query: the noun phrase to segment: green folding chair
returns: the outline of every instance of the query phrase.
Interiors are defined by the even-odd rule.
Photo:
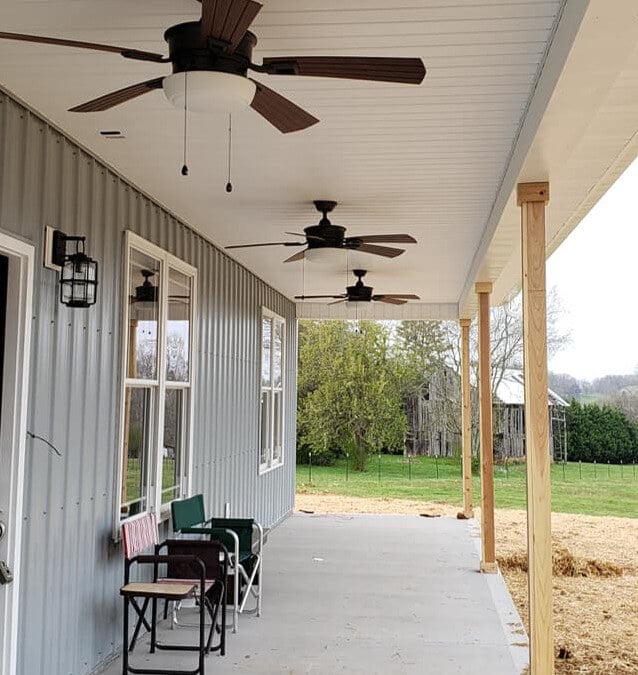
[[[230,552],[230,569],[233,579],[233,632],[237,632],[239,613],[255,613],[260,617],[262,602],[262,569],[264,534],[262,526],[250,518],[206,518],[203,495],[199,494],[190,498],[172,502],[171,506],[173,530],[183,535],[192,534],[209,537],[224,544]],[[254,609],[247,610],[246,605],[251,594],[256,600]]]

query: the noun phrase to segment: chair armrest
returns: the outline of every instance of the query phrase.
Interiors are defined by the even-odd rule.
[[[206,569],[202,560],[194,555],[156,555],[140,555],[126,561],[125,570],[125,584],[129,583],[130,567],[134,564],[150,564],[154,565],[155,573],[155,581],[157,578],[157,566],[171,562],[181,562],[191,564],[200,585],[202,593],[204,592],[206,580]],[[164,544],[160,544],[156,550],[159,550]]]

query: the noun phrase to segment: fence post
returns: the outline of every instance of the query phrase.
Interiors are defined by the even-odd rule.
[[[381,453],[379,453],[378,456],[378,478],[379,484],[381,481]]]
[[[309,461],[309,482],[311,485],[312,481],[312,454],[310,451],[308,455]]]
[[[412,466],[411,468],[412,462],[412,456],[410,455],[408,455],[408,464],[409,480],[412,480]]]
[[[346,482],[348,482],[349,478],[349,454],[347,451],[346,456]]]
[[[508,457],[505,457],[505,465],[506,477],[508,480],[509,476],[508,459]]]
[[[437,479],[439,479],[439,474],[438,459],[438,455],[435,455],[436,476]]]
[[[598,477],[597,476],[597,463],[595,459],[594,461],[594,478]]]
[[[564,481],[566,480],[565,471],[565,467],[566,463],[565,460],[563,460],[562,465],[563,473],[563,477]]]

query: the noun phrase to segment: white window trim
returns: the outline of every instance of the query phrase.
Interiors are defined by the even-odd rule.
[[[281,437],[282,444],[280,461],[272,465],[272,455],[274,448],[270,447],[270,456],[268,461],[262,465],[261,458],[261,428],[262,418],[260,402],[259,411],[259,424],[258,463],[259,475],[262,476],[283,467],[285,462],[285,433],[286,411],[285,401],[286,393],[286,358],[287,336],[287,320],[267,307],[262,305],[260,314],[259,369],[259,401],[261,402],[261,396],[263,390],[262,377],[263,335],[263,318],[267,317],[281,321],[283,325],[282,336],[282,373],[281,396]],[[274,350],[271,342],[270,354],[271,358],[271,383],[272,378],[274,355]],[[271,410],[274,402],[274,389],[271,385]],[[273,413],[271,425],[271,443],[273,438],[274,415]]]
[[[156,387],[159,391],[158,400],[165,400],[165,390],[172,387],[188,389],[189,407],[187,421],[186,447],[184,452],[186,484],[181,486],[183,496],[189,495],[192,486],[194,421],[194,391],[196,375],[196,338],[198,322],[197,283],[197,269],[131,231],[125,231],[121,291],[120,297],[121,353],[119,388],[118,444],[116,450],[115,489],[113,503],[113,539],[119,542],[122,520],[120,516],[123,473],[123,460],[125,400],[127,387],[143,386]],[[163,345],[158,351],[158,378],[154,380],[127,379],[128,365],[128,304],[125,300],[129,294],[130,276],[130,261],[132,248],[155,258],[162,263],[161,285],[162,289],[161,297],[166,298],[168,291],[168,268],[173,269],[192,278],[191,297],[191,319],[189,353],[189,384],[167,382],[165,372],[165,302],[161,303],[158,320],[158,345]],[[168,517],[169,507],[161,504],[162,490],[162,464],[157,459],[160,455],[160,446],[163,442],[163,406],[154,412],[153,423],[157,433],[153,443],[154,454],[151,458],[150,472],[154,474],[152,486],[149,482],[147,509],[125,520],[130,522],[142,517],[149,512],[154,512],[162,519]]]

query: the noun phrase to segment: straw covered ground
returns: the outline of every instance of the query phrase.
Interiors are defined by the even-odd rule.
[[[635,675],[638,671],[638,519],[589,516],[558,513],[552,515],[553,544],[554,596],[556,672],[561,674],[616,675]],[[523,620],[527,626],[527,570],[525,529],[526,515],[523,510],[496,510],[497,553],[499,564]],[[458,508],[445,504],[410,500],[361,498],[327,494],[297,494],[296,510],[330,513],[396,513],[438,515],[456,515]]]

